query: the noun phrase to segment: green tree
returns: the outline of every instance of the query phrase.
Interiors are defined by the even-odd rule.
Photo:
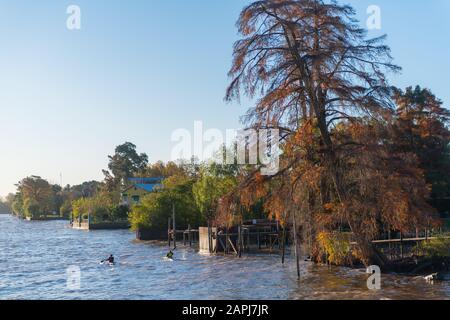
[[[117,197],[115,194],[103,191],[91,197],[82,198],[72,201],[71,205],[72,211],[72,216],[75,221],[81,216],[85,220],[89,216],[91,221],[95,223],[98,222],[110,222],[127,220],[128,214],[128,208],[120,205]]]
[[[22,198],[23,204],[23,209],[22,211],[26,216],[35,218],[37,216],[50,214],[54,209],[54,190],[52,186],[44,179],[38,176],[30,176],[22,180],[17,184],[18,190]]]
[[[115,148],[115,155],[109,156],[109,162],[108,166],[109,170],[103,170],[108,191],[111,191],[119,189],[121,185],[125,184],[127,179],[140,172],[144,172],[148,163],[148,156],[144,153],[138,154],[136,150],[136,145],[126,141],[124,144],[120,145]]]
[[[220,200],[223,196],[233,190],[237,184],[235,172],[232,170],[225,168],[228,166],[221,166],[217,164],[211,164],[203,167],[200,171],[200,175],[199,180],[194,183],[193,188],[193,193],[196,204],[199,210],[208,221],[215,217],[217,208]]]
[[[24,216],[23,205],[23,197],[21,191],[17,192],[15,196],[11,207],[12,207],[13,214],[19,217],[23,217]]]
[[[397,89],[394,96],[397,105],[397,109],[394,126],[394,148],[398,150],[415,154],[418,158],[420,167],[424,170],[427,183],[432,186],[432,203],[436,204],[441,199],[450,197],[450,132],[449,128],[450,120],[450,111],[444,108],[441,101],[429,90],[416,86],[415,88],[409,87],[404,91]]]
[[[66,218],[70,218],[71,216],[72,210],[72,206],[71,201],[67,200],[62,204],[62,205],[60,209],[60,216]]]
[[[198,226],[203,222],[202,217],[197,208],[193,197],[192,188],[194,182],[195,181],[183,175],[179,176],[171,176],[163,182],[164,186],[161,190],[152,193],[146,196],[142,199],[141,204],[133,207],[129,216],[129,220],[132,226],[133,230],[144,229],[151,229],[159,231],[167,229],[168,218],[172,216],[173,208],[175,209],[177,228],[186,228],[189,224],[193,227]]]
[[[44,214],[42,210],[42,209],[37,201],[31,198],[26,198],[24,202],[23,209],[25,216],[31,218],[35,219],[40,217]]]
[[[143,173],[144,178],[145,177],[153,178],[164,177],[169,177],[175,175],[182,175],[186,174],[185,170],[184,170],[183,166],[179,165],[172,161],[165,163],[161,161],[157,162],[149,165]]]

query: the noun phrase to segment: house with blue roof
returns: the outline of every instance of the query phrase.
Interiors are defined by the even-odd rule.
[[[122,204],[129,206],[138,205],[141,203],[141,199],[146,195],[150,193],[154,192],[162,187],[162,183],[163,177],[158,177],[156,178],[131,178],[127,179],[128,185],[122,192],[121,195]]]

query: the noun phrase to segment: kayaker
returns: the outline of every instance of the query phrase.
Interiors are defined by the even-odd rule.
[[[170,250],[166,257],[169,259],[173,259],[174,253],[173,254],[172,250]]]
[[[114,257],[112,254],[109,256],[110,257],[102,261],[102,263],[105,262],[107,262],[111,264],[114,264]]]

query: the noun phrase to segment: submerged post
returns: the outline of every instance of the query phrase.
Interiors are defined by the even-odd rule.
[[[225,246],[224,251],[225,249],[225,254],[228,254],[229,253],[229,249],[228,240],[229,240],[228,233],[228,223],[225,228],[226,228],[225,235]]]
[[[241,229],[241,225],[239,225],[238,228],[238,238],[237,242],[238,248],[238,256],[240,259],[242,254],[241,241],[241,236],[242,238],[241,231],[242,233]]]
[[[286,232],[284,226],[282,230],[281,241],[282,257],[282,264],[284,264],[285,260],[285,248],[286,236]]]
[[[168,236],[168,245],[170,248],[171,244],[171,226],[170,228],[171,223],[171,219],[169,216],[168,221],[168,232],[167,230]]]
[[[297,238],[297,231],[295,213],[295,209],[293,212],[293,221],[294,245],[295,246],[294,249],[296,259],[297,273],[298,279],[300,279],[300,273],[299,256]]]
[[[210,255],[212,252],[212,238],[211,240],[212,235],[210,223],[208,220],[208,247]]]
[[[400,232],[400,252],[401,258],[402,260],[404,255],[403,254],[403,234],[404,233]]]
[[[173,227],[173,234],[174,250],[176,247],[176,229],[175,212],[175,206],[173,203],[172,210]]]
[[[192,244],[192,237],[191,230],[191,226],[189,223],[188,228],[188,235],[189,245],[191,248]]]

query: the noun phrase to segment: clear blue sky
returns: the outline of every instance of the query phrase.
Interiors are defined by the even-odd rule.
[[[239,118],[249,105],[225,104],[223,98],[228,79],[227,72],[231,62],[232,44],[237,38],[235,22],[242,7],[248,1],[234,0],[132,0],[75,0],[69,1],[39,0],[0,0],[0,130],[1,142],[0,165],[0,196],[15,190],[14,184],[22,178],[32,174],[44,177],[55,183],[59,183],[59,173],[63,173],[63,184],[73,184],[92,179],[102,179],[101,169],[107,167],[107,155],[113,153],[115,146],[126,141],[135,142],[140,152],[148,153],[150,161],[169,160],[173,144],[170,140],[172,131],[179,128],[193,129],[194,120],[202,120],[206,128],[239,128]],[[346,1],[356,7],[361,23],[365,25],[367,7],[374,3],[382,8],[382,30],[369,33],[374,36],[387,32],[396,62],[404,68],[403,73],[392,79],[394,84],[401,87],[418,84],[431,88],[445,103],[450,101],[449,81],[450,69],[450,0],[419,1],[397,0]],[[71,4],[79,5],[82,12],[82,30],[69,32],[66,27],[66,7]]]

